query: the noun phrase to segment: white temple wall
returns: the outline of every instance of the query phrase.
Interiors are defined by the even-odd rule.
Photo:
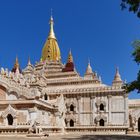
[[[125,103],[124,96],[112,96],[111,101],[111,124],[114,125],[124,125],[125,123],[126,118],[125,117],[125,111],[126,113],[125,107]]]
[[[28,110],[24,109],[25,110],[18,110],[17,123],[18,124],[27,124],[28,123],[30,119]]]
[[[90,98],[91,97],[81,97],[81,115],[80,113],[81,117],[81,122],[80,120],[81,124],[82,125],[90,125],[91,110]]]
[[[46,126],[50,125],[50,119],[49,114],[51,113],[43,110],[39,110],[37,116],[37,120],[43,125],[48,125]]]

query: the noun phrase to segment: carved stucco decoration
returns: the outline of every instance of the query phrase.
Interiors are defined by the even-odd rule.
[[[65,118],[66,122],[70,122],[68,121],[72,120],[75,122],[76,122],[76,117],[72,114],[70,115]]]
[[[130,114],[134,119],[135,117],[137,121],[140,117],[140,109],[137,109],[132,111],[131,110]]]
[[[96,122],[98,122],[102,119],[106,122],[107,121],[107,117],[103,115],[98,115],[95,119]]]
[[[13,117],[14,118],[18,117],[17,116],[17,112],[11,105],[7,105],[9,106],[2,112],[2,117],[5,118],[6,118],[8,114],[11,114]]]
[[[102,104],[103,104],[105,108],[106,106],[106,102],[101,100],[98,100],[96,103],[96,105],[97,107],[101,105]]]
[[[76,104],[73,102],[69,102],[67,103],[66,104],[67,109],[68,108],[72,105],[75,107],[76,107]]]

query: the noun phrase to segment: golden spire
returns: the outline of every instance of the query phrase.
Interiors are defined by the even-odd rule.
[[[18,70],[21,74],[21,71],[18,60],[18,57],[16,55],[16,60],[14,66],[12,70],[12,72],[16,72]]]
[[[73,62],[73,57],[71,51],[71,49],[70,49],[68,57],[67,63],[69,63]]]
[[[51,14],[50,23],[49,21],[50,26],[50,30],[48,38],[52,38],[56,39],[53,27],[54,23],[52,15]]]
[[[41,59],[43,62],[47,60],[48,61],[61,61],[60,49],[59,48],[56,37],[55,36],[54,30],[53,27],[54,23],[52,15],[51,14],[50,23],[49,21],[50,27],[50,31],[48,37],[48,39],[46,41],[44,46],[42,50],[42,55]]]
[[[15,69],[19,68],[19,66],[18,57],[16,55],[16,62],[15,60],[14,68],[17,68]]]

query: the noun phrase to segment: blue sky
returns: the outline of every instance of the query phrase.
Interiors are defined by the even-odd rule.
[[[135,79],[137,74],[138,68],[131,55],[133,49],[131,45],[132,42],[137,39],[140,39],[140,20],[133,14],[128,12],[127,10],[123,11],[120,10],[120,0],[116,0],[114,1],[110,0],[106,1],[92,0],[47,0],[1,0],[0,3],[0,67],[11,69],[15,61],[16,54],[18,57],[22,69],[26,66],[29,55],[33,64],[40,60],[42,48],[48,35],[49,27],[50,9],[53,8],[53,14],[55,25],[55,32],[61,52],[62,60],[64,64],[66,62],[68,53],[70,48],[71,48],[74,59],[76,69],[82,76],[86,69],[89,57],[90,59],[93,70],[98,72],[101,76],[104,83],[111,85],[112,81],[114,77],[115,69],[118,65],[123,80],[131,81]],[[130,98],[140,98],[140,96],[134,92],[130,94]]]

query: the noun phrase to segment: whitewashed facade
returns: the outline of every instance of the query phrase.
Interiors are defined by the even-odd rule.
[[[100,133],[107,134],[105,133],[112,134],[110,133],[121,134],[132,133],[140,131],[140,101],[130,100],[128,98],[128,93],[125,93],[124,88],[122,90],[123,82],[117,68],[114,79],[111,86],[106,85],[102,83],[101,79],[96,72],[93,72],[89,62],[85,74],[82,78],[73,66],[74,64],[71,52],[69,54],[67,63],[64,66],[61,61],[62,60],[56,60],[60,53],[58,48],[55,50],[59,53],[52,52],[52,48],[58,47],[54,33],[51,28],[48,39],[45,48],[48,49],[47,55],[48,59],[45,58],[45,49],[41,60],[37,63],[33,66],[29,59],[29,61],[26,67],[21,73],[19,65],[17,58],[14,66],[14,70],[8,71],[7,69],[1,68],[0,77],[0,134],[9,134],[13,133],[20,134],[28,134],[63,133],[63,134],[73,132],[73,133],[80,132]],[[50,39],[54,39],[54,47],[51,43]],[[50,24],[54,23],[51,16]],[[59,59],[62,57],[59,55]],[[42,59],[46,59],[44,62]],[[53,55],[58,56],[54,57]],[[53,58],[52,60],[49,58]]]

